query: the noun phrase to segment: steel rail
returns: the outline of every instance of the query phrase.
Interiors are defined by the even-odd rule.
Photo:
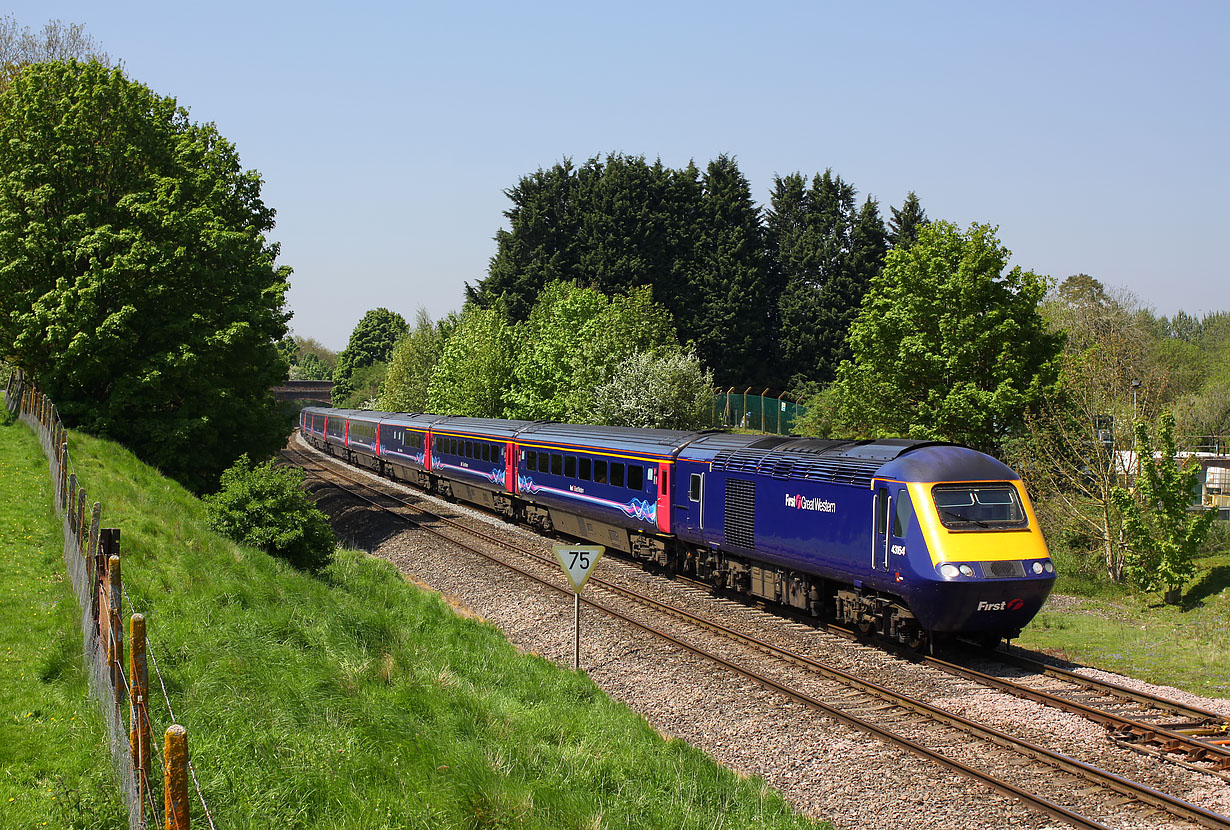
[[[1079,715],[1111,729],[1124,744],[1135,749],[1141,749],[1137,742],[1158,745],[1160,755],[1171,753],[1186,755],[1185,767],[1208,773],[1220,773],[1230,770],[1230,748],[1203,741],[1161,725],[1143,722],[1060,696],[931,656],[925,656],[919,661],[952,675],[963,677],[1015,696]],[[1128,699],[1149,705],[1155,705],[1149,695],[1135,694]],[[1202,760],[1214,765],[1212,770],[1195,765]]]
[[[1106,787],[1131,798],[1210,828],[1230,828],[1229,818],[987,726],[980,725],[962,717],[856,677],[827,664],[788,651],[715,622],[703,619],[593,576],[590,583],[704,627],[849,686],[958,729],[979,735],[984,739]],[[1077,821],[1076,826],[1100,826],[1061,807],[957,762],[905,738],[741,667],[650,626],[641,623],[616,610],[590,599],[583,602],[767,687],[849,724],[964,773],[1002,792],[1008,792],[1065,821]],[[419,522],[348,488],[349,494],[400,517],[405,521],[564,594],[570,591]],[[549,565],[549,559],[436,514],[432,515],[464,532]],[[377,493],[404,508],[411,508],[400,497],[385,493],[366,483],[332,469],[330,474]]]

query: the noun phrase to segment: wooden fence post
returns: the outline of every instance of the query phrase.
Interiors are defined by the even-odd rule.
[[[118,715],[123,702],[123,631],[121,615],[122,601],[122,589],[120,556],[111,554],[108,561],[109,593],[109,622],[110,638],[108,646],[108,664],[114,692],[114,701]]]
[[[143,614],[133,614],[130,619],[130,743],[133,765],[137,780],[138,799],[141,805],[141,814],[145,815],[145,804],[150,789],[149,778],[151,770],[150,755],[150,723],[147,703],[148,685],[148,675],[146,651],[146,622]]]
[[[65,509],[67,502],[68,470],[69,469],[68,456],[68,449],[67,442],[65,441],[60,444],[59,462],[60,464],[59,474],[58,499],[57,508],[61,510]]]
[[[112,555],[118,556],[119,551],[120,531],[116,527],[100,530],[100,539],[94,562],[91,567],[93,585],[91,603],[91,614],[96,624],[101,648],[105,651],[108,643],[107,628],[109,624],[109,613],[103,610],[109,607],[107,593],[108,587],[107,564]]]
[[[188,752],[186,730],[182,725],[173,724],[166,731],[164,741],[164,794],[165,830],[189,830],[189,810],[187,773]]]

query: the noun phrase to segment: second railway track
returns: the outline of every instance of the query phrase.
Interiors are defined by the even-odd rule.
[[[1159,826],[1171,821],[1176,826],[1230,827],[1230,821],[1223,815],[1086,763],[988,724],[981,724],[811,657],[667,605],[616,584],[591,580],[590,586],[604,593],[603,603],[590,603],[607,613],[787,697],[857,729],[865,731],[999,790],[1073,826],[1103,827]],[[366,475],[349,469],[344,473],[323,456],[301,452],[296,455],[310,472],[345,477],[352,494],[404,514],[410,508],[418,515],[408,519],[456,544],[493,559],[491,555],[456,535],[475,533],[469,522],[458,522],[423,507],[425,497],[416,493],[414,508],[405,507],[406,493],[393,495]],[[503,567],[514,567],[541,584],[565,591],[552,559],[486,533],[481,545],[511,551],[521,564],[503,562]],[[970,734],[978,734],[981,750],[971,750]],[[352,491],[374,487],[379,496],[361,495]],[[448,532],[424,522],[449,525]],[[1008,747],[1012,760],[997,754]],[[611,607],[632,602],[633,609]],[[665,630],[683,628],[682,634]]]

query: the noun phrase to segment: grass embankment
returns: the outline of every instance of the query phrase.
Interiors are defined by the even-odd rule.
[[[1222,527],[1210,546],[1217,554],[1198,560],[1198,577],[1186,587],[1181,604],[1171,606],[1162,603],[1158,594],[1141,593],[1110,583],[1093,562],[1053,551],[1060,575],[1054,592],[1064,595],[1063,602],[1054,602],[1052,610],[1043,610],[1015,642],[1028,648],[1046,651],[1069,660],[1214,697],[1230,698],[1230,554],[1224,553],[1230,530]]]
[[[33,434],[22,424],[0,426],[0,651],[3,661],[0,676],[0,827],[94,828],[127,826],[123,804],[111,770],[104,725],[95,704],[87,699],[88,685],[81,658],[82,642],[78,608],[65,574],[61,526],[52,506],[52,490],[46,459]]]
[[[737,777],[679,740],[664,740],[630,710],[606,697],[588,678],[518,652],[492,626],[457,617],[438,596],[409,586],[390,564],[346,551],[319,577],[304,575],[260,553],[238,547],[206,530],[201,503],[112,444],[72,433],[75,469],[104,508],[104,525],[122,527],[123,579],[137,609],[148,615],[151,644],[181,723],[186,724],[197,774],[219,827],[423,828],[470,827],[812,827],[759,780]],[[155,733],[161,735],[169,721],[156,690]],[[63,607],[72,604],[67,586],[55,586],[54,601]],[[44,490],[27,511],[46,514]],[[25,689],[20,698],[43,696],[41,687]]]

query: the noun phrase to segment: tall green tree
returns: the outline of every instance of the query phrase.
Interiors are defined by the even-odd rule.
[[[519,352],[507,397],[508,417],[593,423],[593,390],[605,383],[637,353],[661,354],[680,351],[669,314],[652,300],[652,291],[646,287],[609,297],[592,288],[584,288],[572,283],[552,283],[542,292],[528,320],[518,327]]]
[[[401,315],[382,307],[368,311],[352,331],[346,349],[339,354],[333,377],[334,383],[332,398],[335,405],[351,406],[363,400],[373,397],[383,376],[383,370],[363,371],[364,383],[356,382],[360,371],[376,364],[386,364],[390,358],[395,345],[408,331],[408,325]]]
[[[385,411],[404,412],[424,412],[429,410],[429,389],[432,376],[448,338],[457,323],[457,314],[450,314],[440,321],[433,323],[425,308],[419,307],[414,328],[395,345],[389,362],[388,373],[380,389],[379,408]]]
[[[919,230],[928,221],[919,199],[914,191],[910,191],[900,209],[890,206],[890,217],[886,237],[887,244],[894,248],[910,247],[917,239]]]
[[[695,285],[699,314],[693,334],[698,356],[713,372],[716,382],[722,385],[761,382],[776,353],[776,301],[779,291],[767,262],[759,209],[753,202],[748,181],[739,170],[734,159],[723,154],[709,164],[703,176],[703,197],[697,246]]]
[[[279,248],[264,238],[274,225],[274,212],[261,201],[259,174],[242,169],[235,148],[210,124],[195,124],[176,103],[100,62],[35,63],[22,70],[0,94],[0,347],[56,400],[66,423],[120,440],[144,458],[196,490],[210,489],[239,453],[263,457],[281,445],[288,430],[268,390],[286,378],[287,365],[275,346],[286,333],[285,293],[290,269],[274,265]]]
[[[883,271],[872,283],[850,333],[851,358],[839,367],[837,384],[843,408],[863,432],[955,441],[998,454],[1006,438],[1020,431],[1027,411],[1038,403],[1058,379],[1062,336],[1051,332],[1037,309],[1047,289],[1047,279],[1017,267],[1004,273],[1010,252],[999,243],[991,226],[975,224],[964,232],[948,222],[932,222],[921,229],[916,244],[889,252]]]
[[[579,203],[580,177],[569,158],[547,170],[540,168],[533,174],[521,178],[515,186],[503,191],[513,205],[503,213],[511,227],[498,230],[495,237],[497,251],[491,260],[487,277],[474,286],[466,285],[467,302],[487,309],[502,301],[512,321],[526,320],[540,291],[552,281],[578,279],[584,210]]]
[[[94,61],[107,65],[111,63],[110,58],[81,24],[72,24],[57,20],[50,20],[37,34],[27,26],[22,26],[11,14],[0,18],[0,88],[8,83],[17,73],[30,64],[69,60]]]
[[[514,326],[508,322],[506,310],[498,302],[494,308],[486,309],[473,305],[467,305],[446,342],[429,384],[429,411],[441,414],[497,418],[504,417],[507,409],[507,395],[517,355]]]
[[[1088,274],[1070,276],[1045,298],[1039,309],[1051,330],[1064,336],[1059,383],[1045,394],[1028,420],[1025,440],[1019,442],[1014,463],[1054,520],[1057,531],[1078,542],[1071,547],[1097,553],[1110,580],[1121,581],[1125,574],[1121,540],[1122,519],[1112,493],[1130,471],[1122,451],[1132,446],[1131,424],[1135,416],[1150,417],[1157,412],[1165,387],[1165,375],[1151,358],[1152,329],[1141,315],[1139,301],[1128,292],[1110,290]]]
[[[854,187],[829,170],[813,178],[810,188],[800,173],[776,178],[766,222],[769,252],[782,287],[778,308],[780,320],[780,349],[789,385],[797,387],[806,382],[827,383],[833,380],[838,364],[850,355],[846,343],[848,328],[857,314],[871,278],[880,272],[886,250],[885,230],[876,202],[870,198],[856,211]]]
[[[1189,510],[1201,470],[1200,464],[1181,464],[1177,457],[1173,416],[1167,411],[1161,415],[1156,453],[1148,426],[1143,422],[1136,423],[1136,443],[1140,461],[1134,492],[1116,487],[1114,497],[1123,514],[1128,546],[1127,571],[1144,589],[1161,591],[1167,604],[1177,604],[1183,587],[1195,574],[1194,560],[1210,530],[1216,511],[1208,510],[1193,514]]]

